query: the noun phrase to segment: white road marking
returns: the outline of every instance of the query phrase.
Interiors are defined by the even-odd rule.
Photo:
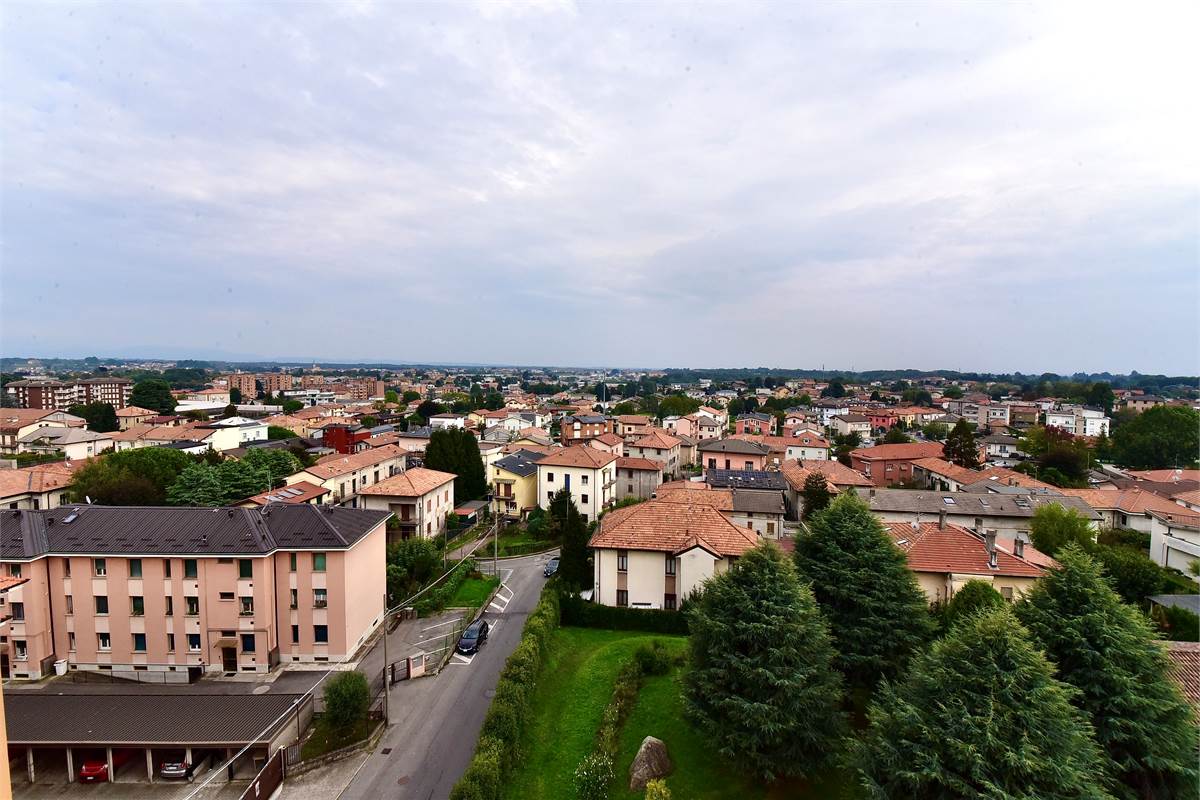
[[[422,631],[428,631],[437,628],[456,623],[460,621],[459,619],[453,619],[442,623],[440,623],[423,628]]]

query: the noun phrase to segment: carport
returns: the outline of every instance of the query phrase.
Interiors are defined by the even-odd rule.
[[[312,697],[298,694],[243,694],[231,695],[140,692],[136,694],[54,694],[10,692],[4,695],[10,762],[15,779],[24,763],[27,782],[75,782],[84,758],[104,759],[111,782],[153,782],[162,780],[155,775],[156,759],[169,752],[182,752],[190,763],[204,753],[212,753],[214,768],[247,746],[249,750],[226,768],[224,779],[251,778],[270,755],[281,747],[295,742],[312,717]]]

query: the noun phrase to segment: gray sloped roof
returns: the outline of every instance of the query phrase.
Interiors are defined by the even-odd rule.
[[[705,481],[714,488],[730,488],[765,489],[783,491],[788,487],[786,481],[781,472],[745,470],[730,470],[708,469],[705,474]]]
[[[1200,614],[1200,594],[1186,594],[1184,595],[1153,595],[1149,597],[1151,601],[1159,605],[1167,607],[1182,608],[1190,611],[1193,613]]]
[[[537,461],[544,457],[543,454],[521,450],[495,462],[494,466],[525,478],[537,471]]]
[[[888,489],[874,489],[867,492],[865,497],[872,511],[910,512],[935,515],[942,510],[952,514],[986,516],[1017,517],[1029,518],[1033,516],[1038,506],[1048,503],[1054,503],[1076,510],[1089,520],[1097,521],[1102,519],[1101,515],[1079,498],[1068,496],[1044,494],[1035,494],[1028,490],[1020,494],[995,493],[941,492],[930,490]]]
[[[733,493],[733,511],[738,512],[746,512],[784,514],[786,509],[783,493],[777,490],[773,490],[734,488]]]
[[[703,452],[719,452],[739,454],[766,455],[770,453],[769,447],[756,442],[739,439],[718,439],[714,440],[707,440],[699,445],[698,449]]]

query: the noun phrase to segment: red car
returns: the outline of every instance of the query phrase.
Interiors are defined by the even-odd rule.
[[[104,756],[97,758],[85,759],[80,768],[78,777],[81,782],[108,782],[110,779],[107,762]],[[130,761],[133,755],[133,751],[127,750],[114,750],[112,754],[113,770],[119,770],[122,766]]]

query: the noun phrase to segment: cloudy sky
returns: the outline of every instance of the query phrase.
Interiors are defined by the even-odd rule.
[[[6,3],[0,15],[1,351],[4,355],[239,357],[633,366],[745,366],[1190,373],[1200,372],[1198,204],[1197,4],[959,4],[337,3],[38,4]]]

